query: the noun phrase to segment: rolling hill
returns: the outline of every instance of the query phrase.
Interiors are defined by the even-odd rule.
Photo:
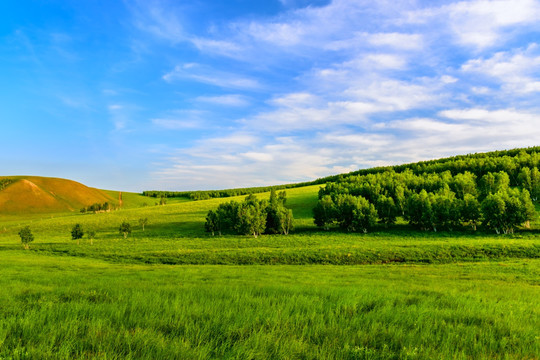
[[[1,177],[0,180],[8,184],[0,188],[0,215],[33,214],[68,212],[78,212],[81,208],[96,203],[101,203],[108,202],[112,204],[117,204],[116,199],[112,197],[110,193],[97,189],[88,187],[80,183],[71,180],[56,178],[29,176],[14,176],[10,177]]]

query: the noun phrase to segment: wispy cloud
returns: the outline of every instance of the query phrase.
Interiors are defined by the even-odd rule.
[[[209,104],[221,106],[240,107],[244,107],[250,105],[249,100],[245,96],[237,94],[227,94],[229,95],[211,96],[200,96],[195,99],[195,101]]]
[[[191,80],[224,88],[243,89],[257,89],[261,88],[261,84],[255,79],[238,75],[233,73],[216,70],[208,66],[204,66],[196,63],[188,63],[186,64],[178,65],[171,71],[163,75],[163,79],[168,82],[172,82],[178,80]]]
[[[509,52],[498,52],[488,58],[472,59],[463,64],[461,68],[464,72],[480,74],[492,79],[502,84],[504,91],[514,93],[527,93],[540,91],[540,82],[536,76],[540,68],[540,53],[538,44],[531,44],[525,49],[519,49]]]

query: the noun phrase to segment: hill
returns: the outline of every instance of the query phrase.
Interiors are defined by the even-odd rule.
[[[80,183],[71,180],[56,178],[29,176],[15,176],[11,177],[1,177],[0,181],[3,185],[0,188],[0,215],[34,214],[68,212],[77,212],[82,208],[92,204],[109,202],[111,204],[115,204],[118,202],[111,195],[101,190],[88,187]]]

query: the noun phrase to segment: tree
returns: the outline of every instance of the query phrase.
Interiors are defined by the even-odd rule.
[[[433,214],[431,203],[428,193],[423,189],[419,194],[413,194],[409,197],[407,202],[406,217],[409,221],[411,225],[419,227],[422,230],[428,230],[432,228],[434,223]]]
[[[341,228],[350,231],[354,231],[353,218],[354,220],[354,210],[356,210],[358,206],[358,201],[357,197],[348,194],[346,195],[338,194],[336,197],[336,218]]]
[[[522,203],[525,220],[525,227],[530,228],[530,221],[533,220],[536,213],[534,205],[531,199],[530,193],[525,188],[521,193],[521,201]]]
[[[26,250],[30,249],[29,248],[29,243],[34,241],[34,237],[29,226],[27,226],[23,228],[18,233],[21,239],[21,242]]]
[[[353,211],[352,227],[354,231],[362,231],[365,233],[376,224],[377,218],[377,211],[374,205],[372,204],[366,199],[361,196],[357,198],[356,207]]]
[[[124,239],[126,239],[131,232],[131,225],[127,221],[123,221],[119,228],[119,233],[123,235]]]
[[[216,231],[220,231],[220,227],[218,225],[219,221],[217,212],[212,210],[209,210],[206,217],[205,227],[205,231],[211,233],[213,237]]]
[[[480,204],[475,196],[469,194],[465,194],[463,202],[461,204],[461,220],[471,225],[474,231],[475,230],[479,221],[481,217],[481,211]]]
[[[486,228],[495,230],[499,235],[504,226],[504,214],[506,210],[506,205],[504,200],[498,192],[497,194],[490,194],[482,201],[481,206],[484,219],[483,224]]]
[[[464,199],[465,194],[477,195],[476,176],[468,171],[463,172],[465,173],[460,173],[455,176],[451,182],[451,186],[456,195],[460,199]]]
[[[265,206],[264,202],[254,201],[253,202],[249,195],[241,205],[239,209],[239,222],[237,226],[237,231],[241,233],[246,235],[251,234],[256,238],[265,231],[266,225],[266,215]]]
[[[393,197],[387,197],[384,195],[380,195],[376,203],[376,209],[381,222],[387,225],[389,224],[393,224],[396,222],[396,218],[399,210],[395,204]]]
[[[77,240],[77,245],[79,245],[80,241],[80,239],[84,236],[84,232],[81,225],[77,223],[78,224],[75,224],[71,231],[72,240]]]
[[[148,223],[148,218],[146,217],[144,218],[139,218],[139,220],[138,221],[140,226],[141,226],[143,231],[145,231],[145,227]]]
[[[292,215],[292,210],[290,211],[285,207],[286,199],[286,194],[285,190],[276,195],[275,189],[271,189],[270,197],[266,207],[266,212],[267,216],[265,233],[270,234],[277,234],[279,233],[287,235],[292,228],[292,224],[293,220]]]
[[[537,167],[533,167],[531,171],[531,185],[530,194],[532,201],[536,201],[540,200],[540,172]]]
[[[313,210],[314,222],[318,227],[322,227],[326,230],[328,230],[330,225],[335,221],[336,215],[336,208],[334,203],[330,195],[323,195],[321,199],[318,202]]]
[[[90,245],[93,245],[93,241],[96,235],[96,231],[94,230],[88,230],[87,233],[87,235],[90,241]]]
[[[278,209],[278,213],[277,211],[280,232],[285,235],[288,235],[290,231],[294,228],[293,219],[293,213],[291,209],[286,208],[283,206],[279,208]]]

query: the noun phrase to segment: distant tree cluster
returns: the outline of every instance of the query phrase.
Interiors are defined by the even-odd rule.
[[[527,226],[535,215],[533,200],[540,199],[540,173],[538,169],[540,158],[536,152],[529,153],[522,151],[514,157],[490,158],[489,157],[461,159],[454,161],[434,162],[416,167],[431,170],[418,174],[410,168],[400,172],[391,170],[372,174],[341,177],[338,181],[329,183],[319,191],[319,201],[313,210],[315,224],[326,229],[335,224],[348,231],[366,231],[378,221],[386,225],[395,223],[397,217],[402,217],[418,229],[436,231],[440,229],[452,230],[466,225],[476,229],[478,223],[498,233],[513,233],[516,228],[523,225]],[[485,172],[486,168],[505,169],[494,172]],[[473,169],[474,171],[453,172],[462,168]]]
[[[8,186],[12,184],[15,181],[12,179],[3,178],[5,179],[0,179],[0,191],[4,189]]]
[[[238,234],[252,235],[256,237],[263,233],[270,234],[282,234],[287,235],[293,228],[293,217],[292,210],[285,207],[286,199],[286,194],[284,190],[278,194],[272,189],[269,200],[259,200],[252,194],[246,197],[243,202],[230,201],[226,203],[220,204],[216,210],[210,210],[206,216],[205,230],[213,235],[216,233],[220,234],[230,232]]]
[[[107,212],[111,210],[111,205],[107,202],[101,204],[99,203],[95,203],[87,207],[80,208],[80,212],[83,213],[91,212],[94,213],[103,212]]]

